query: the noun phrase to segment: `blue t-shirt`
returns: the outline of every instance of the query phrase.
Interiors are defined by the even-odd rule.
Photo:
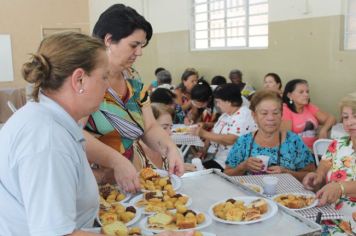
[[[280,166],[291,170],[296,171],[300,170],[304,168],[308,165],[315,162],[313,156],[309,150],[299,136],[292,132],[288,131],[285,139],[280,148]],[[250,156],[254,157],[258,155],[265,155],[270,156],[268,166],[275,165],[277,164],[278,156],[278,145],[274,147],[262,147],[253,141],[253,133],[250,133],[239,137],[231,149],[226,160],[226,164],[231,167],[234,168],[244,161],[249,157],[251,146],[251,142],[253,142],[252,148]]]

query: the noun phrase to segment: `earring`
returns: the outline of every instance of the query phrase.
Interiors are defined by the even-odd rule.
[[[79,91],[79,94],[81,94],[85,91],[84,90],[82,87]]]
[[[293,104],[293,100],[290,99],[289,102],[291,104]]]

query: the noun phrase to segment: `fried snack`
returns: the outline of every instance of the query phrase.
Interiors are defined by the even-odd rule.
[[[164,190],[168,192],[169,193],[174,195],[174,191],[169,176],[164,176],[166,177],[161,176],[151,168],[145,168],[141,170],[140,175],[140,183],[143,190],[155,191],[157,190],[161,191]]]
[[[142,235],[141,229],[138,227],[131,227],[133,228],[129,228],[129,232],[128,234],[129,236],[133,235],[131,236],[135,235],[137,236]]]
[[[191,210],[186,210],[185,212],[181,213],[171,213],[167,212],[163,213],[157,213],[153,216],[148,217],[148,227],[150,228],[166,230],[181,229],[188,229],[197,227],[197,225],[202,223],[205,222],[205,215],[202,213],[197,214],[197,213]]]
[[[119,202],[125,199],[126,195],[119,190],[116,186],[108,184],[101,186],[99,186],[100,202],[101,209],[102,208],[107,208],[111,206],[109,205],[115,202]]]
[[[203,234],[201,232],[197,231],[196,230],[193,236],[203,236]]]
[[[306,207],[307,207],[312,204],[315,200],[315,197],[311,196],[300,195],[294,194],[283,194],[273,198],[275,199],[273,200],[282,205],[292,209],[300,209]]]
[[[146,212],[164,212],[168,210],[172,210],[183,206],[187,204],[189,199],[188,197],[178,193],[178,194],[172,189],[173,192],[169,192],[155,191],[145,192],[143,196],[143,199],[139,200],[136,204],[137,207],[144,207]],[[186,209],[183,210],[186,211]]]
[[[157,173],[151,168],[143,168],[140,172],[140,177],[144,180],[150,180],[155,177],[159,177],[158,173]]]
[[[133,206],[126,207],[119,203],[114,203],[110,208],[104,209],[100,209],[99,214],[99,218],[103,226],[104,226],[111,223],[115,221],[122,221],[123,223],[127,223],[133,219],[136,215],[136,210]]]
[[[214,215],[221,219],[231,221],[237,221],[235,222],[244,221],[250,221],[255,220],[261,218],[263,214],[265,214],[268,210],[268,206],[267,202],[263,199],[258,199],[254,201],[247,205],[245,205],[243,201],[231,199],[229,199],[223,203],[219,203],[213,207],[213,211]]]
[[[173,132],[180,133],[184,133],[189,132],[190,128],[188,127],[179,127],[175,129],[174,128]]]
[[[125,224],[119,221],[115,221],[111,223],[103,226],[102,229],[102,233],[106,235],[119,236],[127,236],[129,233],[129,231]]]

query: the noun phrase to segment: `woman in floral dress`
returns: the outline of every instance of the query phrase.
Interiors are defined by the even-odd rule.
[[[341,113],[344,129],[350,135],[333,141],[328,148],[327,153],[323,156],[318,169],[314,172],[308,174],[303,181],[304,186],[308,189],[321,189],[316,193],[320,206],[327,204],[335,204],[335,209],[339,211],[344,216],[342,220],[329,220],[323,221],[323,235],[354,235],[356,228],[356,184],[355,180],[356,176],[356,105],[356,92],[344,98],[341,102]],[[324,187],[320,188],[323,183],[327,183]]]

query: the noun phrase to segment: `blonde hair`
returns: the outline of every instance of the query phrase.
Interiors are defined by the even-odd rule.
[[[340,113],[341,113],[344,107],[350,107],[352,109],[352,113],[355,114],[356,114],[356,92],[352,92],[354,93],[351,93],[347,95],[343,98],[341,99],[340,104]]]
[[[174,109],[168,105],[161,103],[152,103],[151,105],[154,117],[157,119],[161,116],[165,114],[167,114],[171,116],[173,121],[175,114],[175,113]]]
[[[278,92],[270,90],[264,89],[263,90],[257,91],[257,92],[253,94],[250,104],[250,107],[249,107],[251,111],[256,112],[256,108],[262,101],[267,100],[272,100],[280,104],[280,108],[282,112],[282,110],[283,104],[282,99]]]
[[[98,54],[100,50],[105,51],[105,45],[99,40],[86,35],[74,32],[65,32],[61,33],[55,34],[45,38],[41,43],[36,54],[32,54],[31,59],[22,66],[22,75],[27,82],[35,84],[34,85],[32,96],[35,101],[38,101],[38,94],[40,89],[47,90],[58,90],[63,84],[66,79],[72,74],[75,69],[81,68],[88,74],[97,67],[98,59]]]

